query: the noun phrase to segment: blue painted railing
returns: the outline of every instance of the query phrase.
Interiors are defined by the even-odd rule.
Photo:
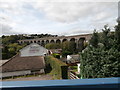
[[[1,88],[9,90],[10,89],[16,89],[20,88],[18,89],[21,90],[19,89],[23,90],[23,88],[32,88],[29,90],[39,90],[39,88],[63,88],[63,87],[68,88],[117,88],[115,89],[119,88],[120,84],[120,77],[114,77],[112,78],[104,78],[88,79],[83,79],[69,80],[70,79],[66,80],[68,79],[64,80],[41,80],[25,81],[4,81],[0,82],[2,83],[0,87]]]

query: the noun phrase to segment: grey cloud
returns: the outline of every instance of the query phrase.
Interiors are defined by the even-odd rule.
[[[0,2],[0,9],[4,12],[10,13],[14,15],[24,14],[25,13],[23,9],[24,4],[26,4],[26,3],[19,1],[18,3],[16,0],[13,2],[8,2],[10,1],[6,2],[2,1],[4,2]]]
[[[98,20],[96,19],[100,20],[103,20],[105,18],[110,18],[111,16],[115,16],[115,14],[117,11],[117,3],[115,2],[116,3],[112,2],[96,2],[98,3],[92,2],[56,2],[58,1],[54,2],[54,0],[52,0],[48,2],[39,2],[35,5],[32,7],[34,7],[40,10],[40,11],[42,10],[46,16],[48,18],[52,20],[54,20],[60,22],[71,22],[76,21],[82,18],[86,18],[91,17],[93,21]],[[103,13],[103,17],[102,15]]]
[[[8,25],[0,24],[0,30],[3,36],[4,35],[10,35],[17,34],[21,34],[21,33],[13,31],[12,29],[13,28]]]

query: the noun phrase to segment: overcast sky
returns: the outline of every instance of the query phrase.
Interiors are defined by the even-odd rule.
[[[112,28],[115,26],[117,17],[118,17],[118,1],[120,0],[107,0],[107,2],[103,2],[106,0],[97,0],[94,2],[95,0],[0,0],[0,31],[2,31],[2,34],[6,35],[17,34],[38,34],[45,33],[61,35],[75,35],[88,33],[92,33],[94,29],[97,29],[98,31],[102,31],[101,30],[105,24],[107,24]]]

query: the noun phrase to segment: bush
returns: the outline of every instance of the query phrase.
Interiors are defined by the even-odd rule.
[[[71,69],[77,69],[77,66],[70,66]]]
[[[68,67],[64,62],[60,61],[56,58],[55,58],[52,56],[46,56],[45,59],[46,65],[49,65],[49,63],[52,69],[51,73],[52,71],[52,75],[54,75],[59,79],[67,79],[68,77],[68,70],[67,72],[68,68],[67,70]]]
[[[62,55],[63,57],[67,57],[67,55],[71,55],[73,53],[69,51],[62,51]]]
[[[55,53],[51,54],[56,58],[60,59],[60,54]]]

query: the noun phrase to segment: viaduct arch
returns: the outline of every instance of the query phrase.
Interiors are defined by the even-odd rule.
[[[76,48],[79,49],[80,52],[83,48],[83,46],[84,42],[88,42],[91,38],[92,34],[82,34],[84,35],[80,35],[68,36],[60,36],[56,37],[42,38],[32,39],[18,40],[18,43],[21,44],[25,43],[29,44],[33,43],[37,43],[43,46],[46,44],[51,43],[62,43],[66,41],[71,41],[76,43]]]

